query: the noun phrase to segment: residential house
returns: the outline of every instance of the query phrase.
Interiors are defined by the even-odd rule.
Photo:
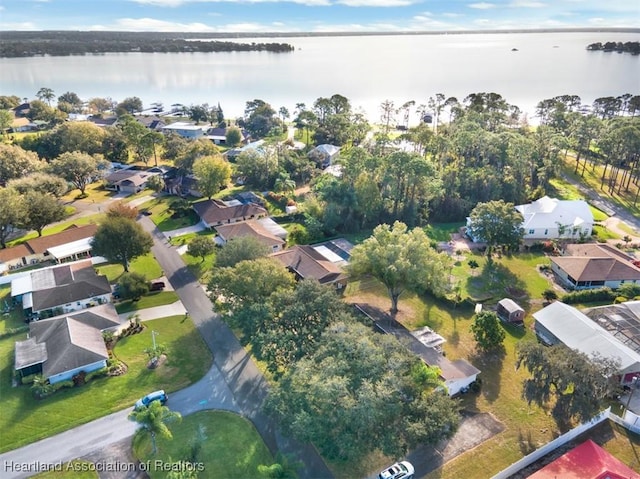
[[[520,307],[517,303],[509,298],[504,298],[498,302],[497,307],[496,313],[500,320],[509,323],[520,325],[524,325],[524,319],[525,313],[524,309]]]
[[[190,139],[197,139],[203,137],[207,128],[207,125],[197,125],[192,123],[184,122],[175,122],[162,127],[161,131],[166,134],[173,132],[185,138]]]
[[[317,162],[319,166],[323,169],[333,164],[334,161],[338,159],[340,151],[340,147],[334,145],[326,144],[321,144],[311,150],[308,154],[309,158]]]
[[[525,240],[538,240],[568,238],[572,239],[587,238],[592,235],[594,220],[593,215],[587,202],[582,200],[559,200],[545,196],[529,204],[517,205],[516,210],[521,213],[524,219],[522,226]]]
[[[376,310],[365,304],[355,304],[356,310],[371,319],[379,331],[394,336],[412,352],[419,357],[428,366],[438,368],[440,372],[440,378],[446,386],[449,396],[456,396],[467,391],[476,380],[481,371],[464,359],[450,360],[443,355],[441,346],[446,340],[428,328],[411,332],[400,323],[388,315]]]
[[[81,371],[88,373],[105,367],[108,355],[102,332],[108,330],[116,330],[122,326],[121,322],[113,304],[109,303],[84,310],[30,323],[28,339],[15,343],[15,370],[23,377],[33,374],[41,374],[52,384],[63,381],[70,380]]]
[[[23,243],[0,251],[0,272],[5,272],[46,261],[53,261],[57,263],[69,262],[91,257],[91,241],[97,229],[97,225],[91,223],[90,225],[80,226],[73,225],[58,233],[29,239]]]
[[[577,239],[591,237],[593,230],[594,219],[588,204],[581,200],[560,200],[545,196],[529,204],[518,205],[514,208],[524,217],[521,226],[524,231],[524,240],[537,241],[556,239]],[[472,220],[467,217],[467,234],[475,242],[484,240],[474,235]]]
[[[157,116],[137,116],[136,119],[137,121],[147,128],[156,131],[162,131],[166,124],[162,118]]]
[[[226,145],[227,128],[220,128],[216,127],[214,128],[209,128],[206,132],[206,137],[210,140],[217,145]],[[241,130],[241,144],[245,144],[247,136],[245,132]]]
[[[612,455],[590,439],[589,439],[527,477],[530,479],[607,479],[640,478],[639,474]]]
[[[296,245],[289,249],[272,254],[271,257],[279,261],[293,273],[298,280],[310,278],[315,279],[322,284],[333,284],[339,289],[346,287],[347,277],[343,270],[350,257],[349,251],[353,247],[347,240],[339,239],[315,245]]]
[[[105,117],[99,116],[90,116],[87,120],[98,126],[103,127],[111,127],[116,125],[118,120],[116,116]]]
[[[232,160],[242,153],[250,151],[256,151],[261,152],[264,147],[265,141],[261,139],[247,144],[241,147],[232,149],[224,153],[225,157]]]
[[[261,224],[261,220],[251,220],[243,222],[216,226],[215,229],[218,234],[215,241],[222,246],[228,242],[240,237],[246,237],[248,236],[256,238],[260,243],[268,247],[271,252],[277,252],[283,250],[286,244],[285,240],[271,232]],[[269,217],[264,219],[270,220]]]
[[[95,272],[91,260],[84,260],[73,263],[67,263],[32,271],[28,274],[14,279],[11,283],[11,295],[14,302],[21,302],[26,317],[33,319],[42,319],[110,302],[111,298],[111,288],[106,276],[99,275]]]
[[[13,113],[16,118],[24,118],[28,116],[30,112],[30,103],[26,102],[25,102],[12,109]]]
[[[201,219],[201,222],[208,228],[212,228],[220,225],[240,222],[263,217],[267,217],[268,213],[266,209],[253,203],[245,204],[240,204],[233,206],[229,206],[218,200],[206,200],[193,203],[193,208]]]
[[[561,302],[557,301],[533,314],[535,320],[534,329],[539,339],[546,344],[553,345],[561,343],[590,357],[597,356],[612,359],[619,363],[620,384],[625,385],[630,384],[633,377],[640,376],[640,354],[621,342],[608,331],[579,310]]]
[[[160,172],[148,170],[136,168],[135,166],[115,171],[105,177],[105,188],[109,190],[133,194],[137,193],[145,189],[148,179],[152,176],[161,174]]]
[[[608,287],[616,289],[625,283],[640,283],[640,268],[633,263],[633,258],[606,244],[570,244],[565,247],[566,256],[551,257],[551,268],[556,278],[564,287],[574,290]]]

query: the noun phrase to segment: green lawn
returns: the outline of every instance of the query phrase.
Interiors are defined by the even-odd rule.
[[[179,300],[179,296],[173,291],[153,291],[155,292],[150,292],[135,302],[127,299],[116,304],[116,311],[120,314],[153,307],[171,304]]]
[[[477,447],[468,451],[426,477],[430,479],[490,477],[530,452],[530,447],[537,448],[553,439],[561,432],[552,418],[542,409],[534,405],[528,406],[521,396],[523,380],[528,376],[524,369],[515,370],[515,360],[516,346],[519,341],[534,341],[535,336],[531,328],[532,322],[531,313],[539,309],[541,305],[526,307],[525,329],[509,326],[505,328],[506,334],[504,354],[482,354],[477,351],[470,328],[474,314],[467,309],[454,309],[436,300],[411,294],[402,294],[397,318],[411,330],[428,325],[447,340],[443,347],[447,357],[451,360],[464,358],[480,369],[481,391],[476,394],[468,394],[461,397],[460,405],[463,410],[489,413],[504,424],[505,430]],[[390,304],[385,288],[374,279],[350,283],[345,293],[346,301],[363,301],[388,311]],[[343,478],[367,476],[397,459],[376,454],[367,455],[359,464],[329,464],[337,477]],[[630,448],[629,439],[621,438],[607,442],[607,449],[616,454],[621,450],[621,457],[632,455],[640,441],[636,436]],[[512,265],[532,263],[537,260],[532,257]]]
[[[175,202],[183,201],[181,198],[173,196],[162,196],[145,203],[141,211],[147,211],[151,213],[150,218],[160,231],[170,231],[181,228],[194,225],[198,223],[199,219],[195,211],[190,211],[188,215],[177,218],[172,218],[173,212],[171,208]]]
[[[32,477],[35,479],[65,479],[69,478],[76,479],[98,479],[99,477],[98,472],[90,470],[93,464],[92,462],[77,459],[63,464],[56,464],[60,469],[40,473]]]
[[[130,264],[129,270],[143,275],[149,281],[159,278],[163,275],[163,270],[151,252],[133,260]],[[115,283],[124,272],[124,268],[121,264],[107,263],[95,266],[98,274],[105,275],[110,283]]]
[[[25,338],[24,333],[0,339],[0,406],[2,410],[0,417],[0,453],[58,433],[124,408],[130,408],[137,399],[150,391],[164,389],[170,392],[181,389],[199,380],[212,365],[212,356],[193,323],[181,315],[144,322],[145,328],[142,333],[122,339],[117,344],[114,351],[115,355],[129,366],[127,374],[116,377],[96,379],[81,387],[62,390],[43,400],[35,400],[27,386],[12,387],[14,342]],[[159,333],[155,340],[165,346],[168,359],[159,369],[151,370],[146,368],[148,358],[144,351],[152,345],[151,330]]]
[[[459,289],[459,293],[462,299],[468,297],[478,302],[488,301],[494,303],[505,297],[510,297],[516,300],[540,299],[543,291],[550,287],[550,282],[538,271],[537,266],[542,264],[550,265],[549,259],[543,253],[522,253],[494,258],[492,268],[487,265],[486,255],[474,252],[455,257],[456,261],[452,273],[456,285]],[[474,269],[469,264],[470,259],[478,262],[478,267]],[[520,295],[518,290],[525,294]]]
[[[451,234],[458,232],[461,227],[465,226],[466,223],[462,222],[457,222],[453,223],[433,223],[423,228],[428,237],[433,240],[439,242],[448,242],[451,238]]]
[[[596,238],[598,242],[605,242],[610,239],[621,239],[620,235],[614,232],[609,230],[603,226],[597,225],[593,225],[593,233]]]
[[[134,453],[141,462],[151,461],[152,466],[157,461],[168,463],[185,460],[193,455],[194,444],[199,443],[200,449],[195,455],[196,462],[201,464],[202,470],[197,477],[224,477],[255,478],[260,477],[257,469],[259,465],[272,465],[273,458],[261,437],[251,422],[234,413],[219,411],[203,411],[184,417],[181,422],[169,425],[174,439],[157,438],[158,452],[153,456],[150,436],[144,433],[137,434],[133,440]],[[167,471],[156,470],[152,467],[148,472],[152,479],[167,478]]]
[[[25,326],[25,319],[22,307],[19,305],[12,307],[11,292],[11,283],[0,286],[0,309],[4,309],[7,304],[11,309],[8,313],[0,313],[0,334]]]

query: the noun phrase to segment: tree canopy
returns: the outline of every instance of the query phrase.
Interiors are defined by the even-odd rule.
[[[211,238],[207,236],[197,236],[191,240],[188,245],[187,253],[192,256],[197,257],[201,257],[203,263],[206,257],[206,256],[214,252],[215,248],[215,244]]]
[[[223,267],[233,266],[242,261],[248,260],[252,260],[267,256],[271,251],[267,246],[262,243],[256,238],[252,236],[241,236],[233,239],[227,242],[218,252],[216,256],[216,266]]]
[[[524,231],[522,227],[523,219],[522,215],[515,209],[513,204],[500,200],[484,203],[480,203],[472,210],[470,215],[471,223],[471,233],[476,239],[487,243],[487,256],[489,260],[494,249],[499,246],[514,250],[517,248],[524,235]]]
[[[38,234],[38,236],[42,236],[43,229],[48,225],[64,219],[66,215],[66,211],[64,205],[55,197],[47,193],[33,190],[28,192],[23,196],[24,200],[25,214],[22,220],[21,226],[25,228],[35,230]]]
[[[95,181],[100,172],[105,166],[103,161],[97,158],[81,152],[76,151],[62,154],[52,161],[49,167],[50,172],[66,180],[72,184],[84,195],[88,185]]]
[[[141,426],[141,430],[150,434],[152,440],[153,454],[156,454],[156,435],[169,439],[173,437],[168,425],[173,422],[180,422],[182,418],[179,412],[172,411],[166,406],[162,405],[159,401],[153,401],[147,406],[134,409],[128,416],[129,420],[136,422]]]
[[[272,389],[265,408],[277,418],[287,432],[304,441],[313,442],[327,459],[347,461],[357,459],[377,450],[390,456],[400,456],[418,444],[435,443],[454,434],[458,423],[457,405],[445,394],[436,390],[440,383],[437,370],[429,368],[403,346],[392,336],[380,335],[355,322],[338,322],[328,327],[311,353],[295,363]]]
[[[35,153],[25,150],[19,146],[0,143],[0,186],[6,186],[8,180],[20,178],[30,173],[38,171],[44,168],[45,163],[41,161]]]
[[[206,156],[198,158],[193,165],[193,172],[198,180],[198,190],[209,199],[223,188],[229,183],[231,176],[231,165],[219,155],[217,156]]]
[[[139,224],[132,220],[125,217],[115,217],[113,218],[106,218],[99,226],[92,241],[92,247],[94,255],[103,256],[109,260],[123,265],[125,272],[129,272],[129,264],[134,259],[149,252],[153,244],[153,239]]]
[[[449,273],[452,261],[446,254],[437,252],[431,247],[430,242],[424,231],[418,228],[408,231],[407,225],[396,221],[392,227],[385,224],[375,228],[372,236],[353,248],[349,265],[349,272],[355,276],[370,275],[382,282],[387,289],[392,303],[391,314],[397,313],[399,296],[405,291],[423,292],[429,291],[437,295],[445,294],[449,287]]]
[[[551,408],[552,413],[556,420],[563,422],[573,419],[582,422],[590,419],[604,408],[607,398],[611,397],[619,387],[616,377],[620,365],[611,359],[597,356],[591,357],[560,344],[549,347],[530,341],[523,341],[518,346],[516,368],[524,366],[532,376],[524,381],[522,395],[527,401]]]
[[[491,311],[483,311],[475,316],[471,329],[477,344],[479,348],[485,352],[500,349],[506,336],[505,332],[500,323],[499,319],[495,313]]]

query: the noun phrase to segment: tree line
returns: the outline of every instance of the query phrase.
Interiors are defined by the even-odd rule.
[[[636,55],[640,54],[640,42],[634,41],[624,42],[614,42],[610,41],[604,43],[598,42],[587,45],[587,50],[592,51],[599,51],[610,52],[614,51],[619,53],[623,53],[625,52],[633,54],[631,55]]]
[[[0,47],[0,57],[26,57],[46,55],[57,56],[63,56],[93,54],[138,52],[151,53],[174,53],[252,51],[265,51],[277,53],[293,52],[296,48],[290,44],[273,42],[267,43],[245,43],[215,40],[192,40],[196,35],[174,34],[135,32],[50,32],[29,32],[29,36],[22,32],[3,32]]]

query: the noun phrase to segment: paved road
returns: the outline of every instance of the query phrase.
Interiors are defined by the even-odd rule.
[[[313,447],[282,436],[273,422],[262,411],[262,405],[268,391],[267,382],[252,359],[240,344],[234,334],[213,312],[211,302],[196,279],[187,268],[175,248],[170,248],[164,236],[147,217],[141,217],[140,224],[155,237],[152,251],[210,349],[214,356],[214,365],[222,375],[232,393],[239,410],[254,423],[272,453],[281,452],[293,455],[305,465],[300,472],[300,478],[328,478],[333,476]]]
[[[170,407],[184,415],[197,411],[209,409],[220,409],[238,412],[252,421],[273,454],[279,451],[293,456],[305,465],[299,473],[301,478],[329,478],[333,476],[313,447],[282,436],[273,422],[260,410],[267,393],[267,383],[251,358],[239,343],[231,330],[214,314],[211,303],[202,287],[188,270],[176,250],[169,246],[164,236],[147,217],[143,217],[140,221],[144,228],[152,234],[155,243],[152,250],[170,282],[214,355],[214,365],[201,380],[187,388],[171,394]],[[19,464],[58,464],[72,459],[91,455],[131,438],[136,428],[135,424],[127,420],[130,410],[126,409],[49,438],[0,455],[0,477],[5,479],[30,477],[34,471],[22,472],[10,466]]]

